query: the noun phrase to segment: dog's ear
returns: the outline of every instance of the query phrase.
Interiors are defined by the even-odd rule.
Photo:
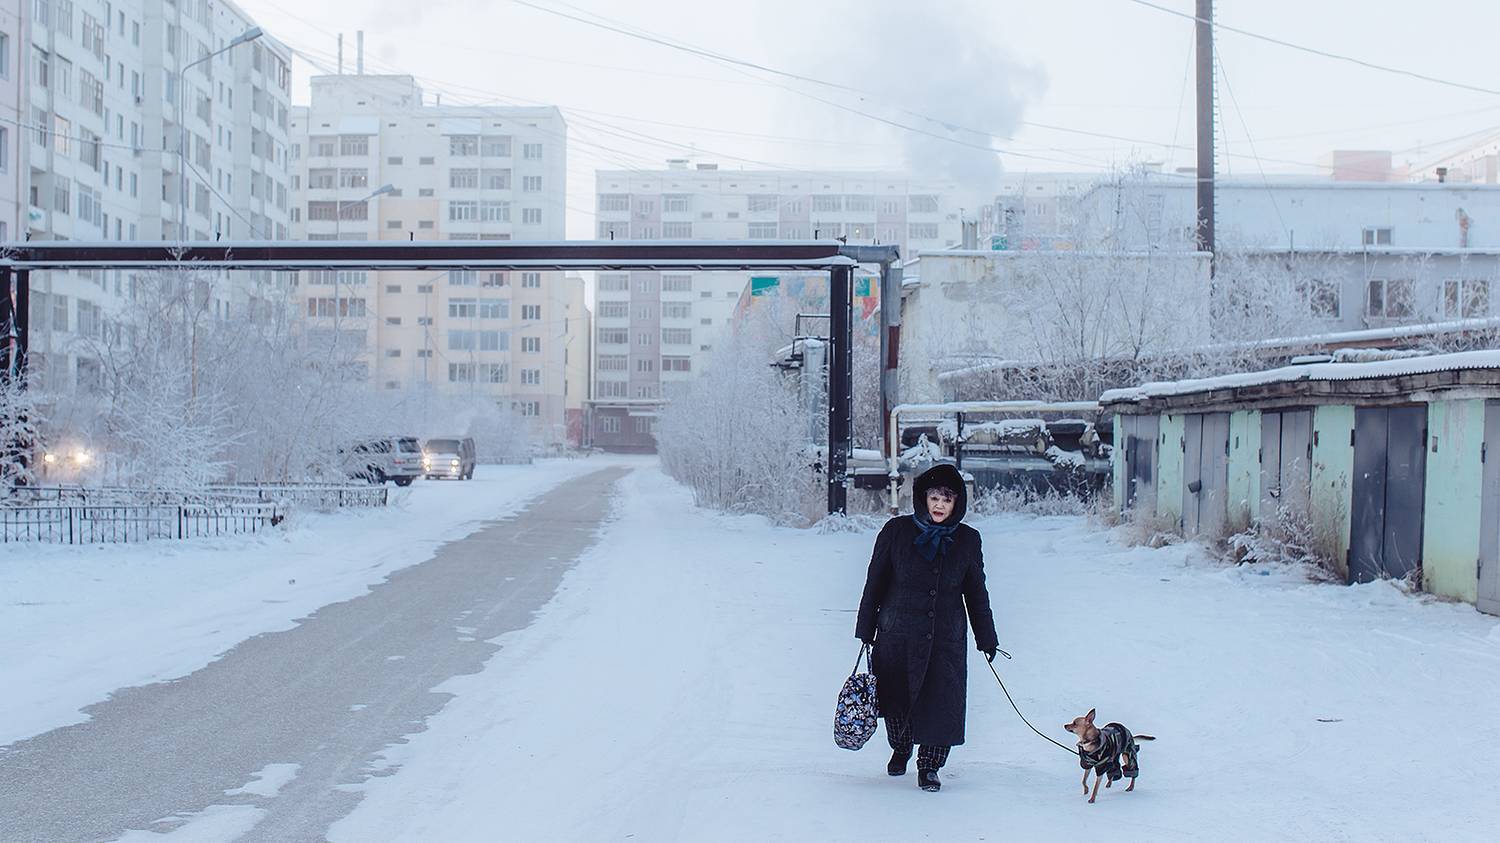
[[[1094,722],[1096,714],[1096,709],[1091,708],[1089,712],[1085,715],[1085,719],[1091,726]]]

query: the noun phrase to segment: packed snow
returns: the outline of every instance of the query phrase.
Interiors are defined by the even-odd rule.
[[[6,691],[0,698],[0,745],[85,719],[80,709],[107,698],[115,689],[175,678],[194,671],[250,636],[287,627],[324,605],[357,596],[399,568],[426,560],[439,545],[478,530],[487,520],[508,515],[556,484],[601,466],[597,460],[547,460],[525,466],[480,466],[473,481],[424,481],[406,490],[392,490],[389,508],[294,516],[281,531],[216,540],[164,541],[133,545],[56,546],[32,543],[0,545],[0,671]]]
[[[1169,839],[1444,840],[1493,839],[1495,814],[1483,785],[1491,766],[1481,748],[1500,741],[1500,622],[1471,608],[1408,595],[1387,582],[1347,587],[1311,583],[1301,569],[1222,565],[1194,546],[1130,547],[1082,518],[1007,515],[980,520],[1000,641],[1016,658],[998,665],[1018,704],[1039,729],[1067,743],[1061,724],[1097,706],[1100,722],[1117,721],[1160,740],[1144,745],[1137,791],[1102,790],[1097,805],[1086,805],[1076,759],[1028,731],[1012,712],[977,652],[970,656],[969,743],[954,750],[939,794],[918,791],[912,776],[888,778],[883,731],[858,754],[834,748],[830,729],[834,699],[855,660],[854,616],[874,533],[781,529],[756,516],[722,516],[694,508],[689,492],[644,467],[621,481],[617,518],[530,627],[507,635],[483,672],[442,683],[456,697],[418,733],[374,763],[360,806],[330,831],[330,840],[636,839],[641,840]]]

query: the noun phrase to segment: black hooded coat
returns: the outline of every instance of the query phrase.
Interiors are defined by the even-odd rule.
[[[977,647],[982,652],[999,646],[984,576],[980,533],[962,522],[968,501],[961,475],[952,465],[940,464],[924,472],[914,481],[914,501],[917,517],[927,520],[926,492],[934,486],[947,486],[958,494],[954,510],[943,525],[959,525],[950,546],[928,562],[915,544],[921,530],[909,514],[889,519],[877,537],[857,617],[856,638],[875,641],[872,659],[881,716],[910,720],[915,743],[950,747],[964,743],[966,699],[966,626],[972,626]]]

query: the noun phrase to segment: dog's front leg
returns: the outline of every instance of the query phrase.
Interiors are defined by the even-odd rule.
[[[1131,777],[1131,781],[1125,792],[1132,792],[1135,786],[1138,779],[1138,773],[1136,777]]]
[[[1089,768],[1085,768],[1083,773],[1082,784],[1082,789],[1083,795],[1088,795],[1088,784]]]
[[[1091,805],[1096,801],[1100,780],[1105,777],[1096,772],[1095,781],[1092,794],[1088,801]]]

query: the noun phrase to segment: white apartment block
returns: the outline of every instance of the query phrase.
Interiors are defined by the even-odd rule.
[[[18,54],[24,57],[21,37],[24,11],[29,0],[0,0],[0,241],[10,240],[21,231],[22,201],[26,194],[25,169],[20,165],[19,144],[26,136],[23,127],[26,120],[25,99],[22,95],[21,76]]]
[[[22,126],[0,126],[8,176],[24,187],[26,232],[34,239],[104,240],[267,239],[288,236],[288,123],[291,51],[266,35],[199,62],[256,26],[240,8],[224,0],[24,0],[19,21],[0,14],[0,54],[5,60],[6,83],[17,80]],[[48,389],[88,388],[99,377],[100,365],[90,350],[133,289],[129,272],[33,273],[31,307],[33,380]],[[238,318],[256,283],[275,283],[270,273],[235,273],[234,282],[218,286],[212,305],[217,319]],[[8,114],[9,102],[0,97],[0,113]],[[186,140],[179,165],[179,138]]]
[[[565,238],[566,124],[558,108],[451,107],[427,102],[412,76],[342,74],[313,77],[310,107],[297,107],[293,116],[293,237],[310,240],[561,240]],[[590,337],[582,278],[544,271],[354,272],[302,272],[298,293],[310,334],[357,352],[355,371],[381,389],[427,388],[488,398],[530,419],[536,439],[553,444],[579,440],[586,381]]]
[[[899,245],[903,255],[954,245],[962,237],[955,184],[919,181],[898,173],[841,171],[733,171],[676,160],[660,171],[598,171],[596,178],[598,239],[669,240],[783,240],[847,238],[850,243]],[[704,369],[719,335],[730,322],[750,282],[751,273],[663,272],[598,273],[595,294],[595,360],[589,431],[592,444],[611,450],[652,451],[656,412],[674,384],[691,378]],[[778,281],[786,285],[797,273],[781,273]]]

